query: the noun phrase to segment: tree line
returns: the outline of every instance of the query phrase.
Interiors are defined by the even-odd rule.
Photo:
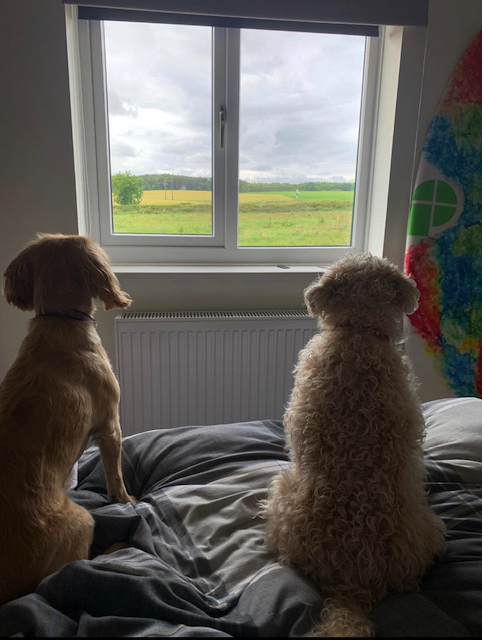
[[[212,178],[205,178],[167,174],[152,174],[134,175],[127,171],[114,174],[111,180],[112,192],[114,201],[121,205],[134,204],[139,204],[144,190],[183,190],[210,191],[212,187]],[[253,192],[257,193],[266,192],[299,190],[304,191],[318,191],[339,190],[350,191],[354,190],[354,183],[318,182],[307,182],[295,184],[289,183],[250,183],[239,179],[239,192],[244,193]]]
[[[187,176],[168,174],[144,174],[138,176],[140,186],[145,190],[162,190],[166,189],[181,190],[179,189],[210,191],[212,188],[212,178]],[[298,189],[304,191],[324,191],[333,190],[354,191],[354,183],[346,182],[341,183],[337,182],[314,182],[314,181],[299,183],[268,183],[258,182],[256,183],[239,180],[239,192],[259,192],[282,191],[289,191]]]

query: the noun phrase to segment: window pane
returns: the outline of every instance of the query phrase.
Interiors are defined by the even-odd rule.
[[[254,30],[242,30],[241,35],[241,68],[239,158],[239,203],[238,246],[348,246],[351,241],[365,42],[365,37]]]
[[[110,150],[111,177],[113,196],[113,233],[189,235],[210,235],[212,231],[212,153],[211,149],[212,31],[210,27],[106,22],[104,26]]]

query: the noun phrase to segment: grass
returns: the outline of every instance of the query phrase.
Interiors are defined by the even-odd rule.
[[[241,193],[239,199],[239,246],[333,246],[349,244],[351,233],[353,193],[345,191],[300,192],[298,200],[295,192],[280,192],[270,193]],[[115,233],[196,235],[208,235],[212,233],[211,212],[211,192],[207,191],[145,191],[140,206],[113,206],[113,223]]]

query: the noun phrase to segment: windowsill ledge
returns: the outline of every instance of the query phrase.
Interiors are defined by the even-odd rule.
[[[222,277],[259,275],[304,276],[321,273],[327,268],[320,265],[200,265],[165,265],[143,264],[134,265],[126,264],[112,264],[113,271],[119,276],[140,278],[145,277],[173,277],[177,276],[204,277]]]

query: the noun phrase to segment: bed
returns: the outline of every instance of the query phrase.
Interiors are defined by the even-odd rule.
[[[288,464],[284,446],[284,431],[280,421],[264,420],[237,424],[183,427],[150,431],[124,438],[122,464],[127,489],[140,500],[136,506],[108,503],[98,448],[88,447],[79,461],[77,486],[69,492],[71,499],[88,509],[95,519],[95,532],[90,559],[71,563],[42,581],[35,592],[0,607],[0,635],[5,636],[160,636],[261,637],[309,635],[312,623],[322,609],[323,597],[313,583],[293,567],[284,567],[264,548],[264,524],[258,514],[258,504],[265,496],[269,479]],[[429,503],[447,524],[448,551],[423,577],[420,592],[393,595],[374,606],[373,615],[377,637],[452,637],[481,636],[481,428],[482,408],[480,398],[434,400],[423,405],[427,428],[424,454],[428,473]],[[125,543],[108,555],[101,553],[115,543]]]

